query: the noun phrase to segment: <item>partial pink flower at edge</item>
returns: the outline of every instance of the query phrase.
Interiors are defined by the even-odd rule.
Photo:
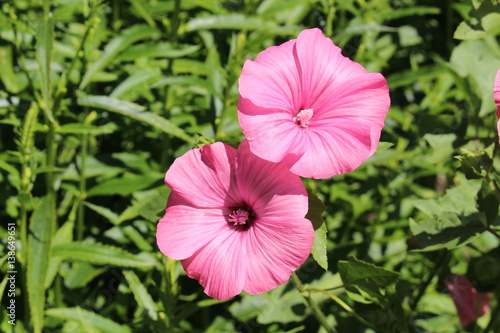
[[[499,145],[500,143],[500,68],[497,72],[494,83],[494,93],[493,95],[495,103],[497,107],[497,111],[496,112],[497,116],[499,119],[497,123],[497,130],[499,137]]]
[[[472,322],[486,313],[489,309],[490,299],[488,294],[479,294],[472,284],[466,276],[453,274],[451,277],[451,281],[445,283],[449,293],[452,298],[457,309],[457,311],[462,327],[465,327]]]
[[[314,232],[311,222],[305,218],[308,208],[307,192],[299,177],[288,170],[284,165],[263,160],[251,153],[247,141],[243,141],[237,150],[223,143],[216,143],[189,151],[177,159],[166,173],[165,182],[172,190],[164,217],[160,221],[157,228],[157,243],[162,253],[171,258],[180,260],[188,276],[198,280],[207,295],[219,300],[230,298],[244,291],[253,294],[262,293],[286,282],[290,276],[307,258],[311,250]]]
[[[238,115],[241,127],[248,140],[252,152],[264,159],[275,162],[283,161],[293,173],[303,177],[316,178],[328,178],[334,175],[352,171],[375,152],[390,104],[389,90],[385,79],[380,73],[369,73],[360,65],[343,56],[340,49],[318,29],[309,29],[301,32],[298,37],[279,46],[270,47],[259,54],[255,61],[246,60],[239,81],[240,99],[238,105]]]

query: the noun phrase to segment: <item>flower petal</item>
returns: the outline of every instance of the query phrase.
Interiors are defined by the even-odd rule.
[[[296,52],[299,64],[299,70],[301,81],[301,85],[303,108],[311,108],[315,101],[323,92],[327,88],[340,89],[344,89],[344,82],[353,77],[357,77],[367,72],[361,65],[352,61],[348,58],[343,56],[340,48],[333,44],[332,40],[324,36],[319,28],[303,30],[297,38],[296,46]]]
[[[241,293],[245,282],[245,267],[248,255],[244,252],[246,247],[244,233],[240,229],[231,227],[228,225],[213,239],[189,258],[181,262],[188,276],[198,280],[201,285],[205,288],[204,290],[207,295],[218,300],[227,299]]]
[[[244,140],[240,145],[237,152],[236,161],[236,175],[239,190],[245,202],[249,205],[259,218],[267,216],[276,216],[302,218],[306,215],[308,208],[308,203],[307,192],[299,176],[292,173],[288,169],[283,163],[274,163],[260,158],[252,153],[249,146],[248,140]]]
[[[235,180],[234,166],[236,153],[235,149],[223,143],[218,142],[199,148],[190,150],[182,156],[176,159],[166,174],[165,179],[165,183],[181,196],[194,206],[200,207],[211,208],[233,206],[240,201]]]
[[[289,114],[280,110],[274,109],[266,109],[255,105],[249,100],[244,98],[240,98],[238,105],[239,110],[252,110],[251,113],[238,112],[239,121],[245,135],[248,140],[254,154],[272,162],[278,162],[291,155],[295,156],[297,160],[305,151],[305,147],[302,143],[302,132],[293,121],[293,117]]]
[[[331,123],[328,127],[316,128],[312,131],[309,131],[307,136],[308,144],[308,149],[298,161],[291,163],[285,160],[292,172],[303,177],[314,178],[328,178],[334,175],[352,171],[358,167],[364,160],[370,156],[373,143],[372,138],[371,127],[363,123],[358,123],[348,119],[339,119],[335,123]]]
[[[196,208],[188,205],[181,199],[175,199],[179,196],[172,192],[169,201],[169,205],[164,216],[159,222],[156,235],[158,247],[163,254],[173,259],[180,260],[185,259],[191,256],[198,250],[209,242],[221,232],[221,230],[227,227],[227,221],[225,216],[230,213],[227,209],[213,208],[215,209],[206,209]]]
[[[259,54],[255,61],[247,60],[244,64],[239,80],[239,91],[242,98],[247,98],[257,105],[272,109],[286,110],[292,115],[301,104],[300,95],[300,82],[295,59],[293,53],[293,48],[295,44],[295,40],[291,40],[279,46],[270,47]],[[252,110],[240,109],[240,111],[247,114]]]
[[[244,288],[245,291],[251,294],[256,294],[270,290],[287,281],[292,273],[306,260],[310,253],[314,236],[314,231],[311,222],[306,219],[290,219],[279,217],[257,219],[252,226],[248,229],[245,235],[246,239],[246,251],[247,255],[246,266],[246,278]]]

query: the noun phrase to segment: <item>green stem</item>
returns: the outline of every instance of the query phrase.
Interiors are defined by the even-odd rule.
[[[500,288],[496,288],[495,296],[496,295],[497,295],[497,299],[495,307],[491,311],[490,318],[491,318],[489,323],[487,327],[483,330],[484,333],[497,332],[498,332],[498,328],[500,325]]]
[[[331,37],[333,34],[333,22],[335,15],[336,11],[335,4],[335,0],[329,0],[328,3],[329,3],[326,21],[326,26],[325,30],[326,36]]]
[[[309,307],[321,325],[330,333],[336,333],[335,329],[329,325],[326,318],[320,308],[312,298],[310,294],[310,289],[303,284],[295,272],[292,275],[292,280],[297,288],[305,299],[309,306]]]
[[[372,324],[367,321],[362,317],[358,314],[346,303],[341,299],[335,295],[325,290],[317,288],[308,288],[312,291],[320,292],[328,296],[329,297],[338,304],[345,310],[355,317],[356,319],[368,327],[372,327]]]

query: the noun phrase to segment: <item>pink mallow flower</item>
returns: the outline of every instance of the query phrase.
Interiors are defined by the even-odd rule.
[[[499,119],[497,123],[497,130],[499,137],[499,145],[500,143],[500,69],[499,69],[496,75],[494,83],[494,100],[496,104],[497,108],[496,114]]]
[[[189,151],[177,159],[166,173],[165,182],[172,189],[164,216],[157,226],[157,243],[162,253],[171,258],[180,260],[188,276],[198,280],[207,295],[219,300],[230,298],[238,294],[243,290],[251,294],[262,293],[286,282],[290,276],[307,258],[311,250],[314,234],[311,222],[305,218],[308,208],[307,192],[299,177],[288,170],[285,165],[264,160],[252,154],[245,139],[237,150],[220,142]]]
[[[283,161],[293,173],[304,177],[315,178],[328,178],[334,175],[352,171],[375,152],[390,104],[389,90],[385,79],[380,73],[369,73],[359,64],[342,55],[340,48],[334,45],[330,39],[325,37],[319,29],[309,29],[301,32],[298,37],[279,46],[272,46],[260,53],[255,61],[246,60],[239,81],[240,98],[238,105],[238,116],[243,131],[249,142],[252,152],[264,159],[274,162]]]
[[[445,283],[449,293],[451,296],[457,309],[457,311],[462,327],[465,327],[472,322],[483,315],[488,311],[490,299],[488,294],[479,294],[472,284],[466,276],[453,274],[451,277],[451,281]]]

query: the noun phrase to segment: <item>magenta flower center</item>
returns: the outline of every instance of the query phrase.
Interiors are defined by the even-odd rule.
[[[244,209],[235,209],[232,214],[229,214],[229,216],[228,220],[234,224],[235,226],[242,225],[246,225],[249,220],[250,216],[250,212]]]
[[[297,114],[293,119],[294,122],[299,126],[303,128],[308,128],[310,120],[314,114],[313,109],[304,109],[297,113]]]

